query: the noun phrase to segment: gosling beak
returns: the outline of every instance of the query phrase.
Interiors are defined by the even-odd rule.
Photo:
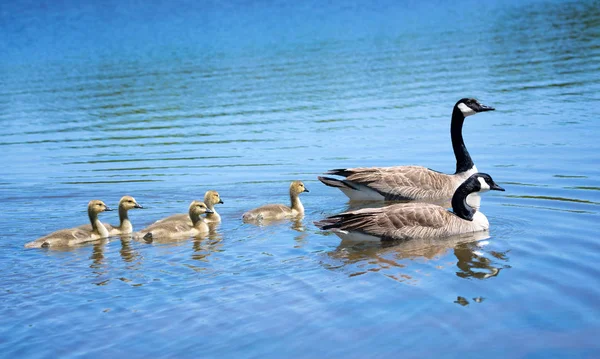
[[[109,208],[111,207],[105,206],[105,210],[103,211],[113,211],[113,209]]]
[[[134,206],[134,208],[144,209],[144,207],[143,206],[138,204],[137,202]]]
[[[495,108],[481,104],[479,104],[479,108],[477,112],[480,112],[491,111],[495,110]]]
[[[504,191],[506,190],[495,183],[491,186],[490,185],[490,190]]]
[[[311,192],[309,190],[305,188],[303,192]]]
[[[217,203],[219,204],[223,204],[225,203],[221,200]]]
[[[206,214],[210,214],[215,212],[214,211],[207,208],[205,212]]]

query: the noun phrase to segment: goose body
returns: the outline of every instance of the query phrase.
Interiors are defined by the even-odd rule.
[[[464,98],[456,103],[453,109],[451,124],[451,139],[456,161],[456,170],[454,174],[445,174],[420,166],[405,166],[335,169],[325,173],[346,178],[342,180],[330,177],[317,177],[321,182],[328,186],[338,188],[352,201],[375,200],[381,201],[412,200],[421,199],[430,200],[438,198],[450,198],[462,183],[473,174],[478,172],[464,143],[462,129],[465,117],[481,112],[494,110],[494,108],[483,105],[474,99]]]
[[[189,207],[189,213],[188,218],[179,220],[175,219],[162,222],[157,222],[141,230],[135,237],[142,238],[147,242],[151,242],[157,239],[160,240],[164,240],[183,239],[195,236],[206,234],[209,232],[209,227],[201,216],[203,214],[213,212],[202,202],[193,200]]]
[[[118,209],[120,222],[119,226],[114,226],[107,223],[102,223],[107,230],[110,236],[115,236],[123,234],[128,234],[133,233],[133,227],[129,219],[128,214],[129,209],[143,209],[143,206],[139,205],[133,197],[129,196],[123,196],[119,202]],[[78,227],[87,230],[91,230],[91,226],[88,224]]]
[[[212,211],[212,213],[207,213],[204,219],[205,223],[221,223],[221,216],[217,212],[215,208],[215,204],[223,204],[224,202],[222,201],[218,192],[213,190],[210,190],[205,193],[204,202],[208,209]],[[183,221],[187,220],[191,225],[191,220],[188,214],[182,214],[175,214],[157,221],[154,223],[159,223],[173,221]]]
[[[251,222],[274,221],[289,218],[300,217],[304,215],[304,208],[299,198],[300,193],[309,192],[301,181],[293,181],[290,186],[289,190],[290,200],[290,206],[282,204],[268,204],[251,210],[244,213],[242,217],[243,221],[247,223]]]
[[[477,192],[479,193],[494,190],[505,191],[496,184],[490,176],[484,173],[477,173],[472,175],[457,188],[452,199],[453,212],[451,212],[438,205],[426,203],[401,203],[379,208],[368,208],[346,212],[329,217],[314,224],[321,229],[333,231],[337,235],[344,240],[363,241],[377,241],[404,240],[420,238],[441,238],[466,233],[478,232],[488,230],[489,223],[485,215],[472,207],[466,202],[469,194]]]
[[[88,203],[88,215],[91,224],[88,229],[86,229],[79,227],[56,231],[29,243],[25,244],[25,248],[67,247],[65,246],[72,246],[86,242],[102,238],[105,238],[109,236],[109,232],[98,218],[98,214],[103,212],[112,210],[101,201],[99,200],[93,200]]]

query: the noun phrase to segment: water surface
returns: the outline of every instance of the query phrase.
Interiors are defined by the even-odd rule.
[[[0,8],[0,124],[0,201],[3,211],[0,221],[0,356],[11,357],[223,357],[464,357],[550,357],[597,356],[600,317],[599,224],[600,7],[593,1],[569,2],[542,1],[446,4],[435,1],[402,4],[353,1],[336,4],[232,1],[215,3],[171,2],[150,6],[135,3],[13,2]],[[486,194],[481,206],[491,223],[490,234],[454,241],[424,241],[382,246],[342,243],[337,236],[318,230],[311,222],[350,208],[345,195],[316,181],[316,176],[333,167],[420,164],[446,173],[455,169],[448,131],[452,106],[461,97],[475,97],[498,110],[467,118],[464,139],[479,169],[490,174],[507,192]],[[132,194],[146,209],[130,213],[136,229],[173,213],[185,212],[190,201],[217,189],[225,203],[217,207],[224,222],[209,238],[151,245],[114,238],[65,251],[25,250],[22,245],[52,231],[86,223],[86,202],[95,197],[115,207],[121,195]],[[287,189],[292,179],[302,179],[311,192],[301,195],[307,211],[304,220],[263,227],[242,224],[240,214],[256,205],[287,201]],[[108,223],[118,221],[114,212],[101,215]]]

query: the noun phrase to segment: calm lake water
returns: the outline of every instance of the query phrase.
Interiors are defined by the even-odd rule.
[[[325,4],[321,2],[165,2],[159,5],[111,0],[101,3],[18,1],[0,5],[0,204],[0,357],[237,357],[317,357],[372,358],[425,357],[598,357],[600,353],[600,167],[600,7],[597,1],[553,1],[463,2],[457,6],[439,2],[354,1]],[[498,110],[466,119],[464,139],[480,171],[490,173],[507,192],[486,194],[481,205],[492,226],[488,239],[465,242],[431,241],[382,246],[341,243],[337,236],[318,230],[312,222],[350,208],[345,195],[316,181],[317,174],[338,167],[418,164],[449,173],[455,168],[448,130],[452,106],[461,97],[474,97]],[[130,213],[137,230],[169,214],[185,212],[191,199],[201,199],[208,189],[218,190],[225,203],[217,207],[224,221],[209,239],[150,245],[113,239],[68,250],[25,250],[22,245],[52,231],[87,223],[86,202],[97,197],[115,208],[121,195],[132,194],[146,209]],[[307,212],[304,220],[261,227],[241,223],[241,213],[260,204],[287,201],[287,189],[292,179],[303,180],[310,192],[301,196]],[[102,214],[103,221],[118,222],[116,212]]]

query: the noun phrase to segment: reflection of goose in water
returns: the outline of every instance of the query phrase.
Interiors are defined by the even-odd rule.
[[[121,248],[119,252],[121,257],[124,262],[129,263],[134,263],[141,258],[139,252],[134,248],[132,240],[133,238],[133,234],[121,234]]]
[[[508,267],[498,261],[507,262],[506,253],[490,252],[485,251],[486,240],[489,236],[489,232],[477,232],[440,239],[416,239],[408,241],[384,242],[379,243],[367,242],[342,241],[336,249],[328,253],[328,257],[335,261],[324,264],[329,269],[351,271],[349,275],[354,276],[363,274],[367,272],[379,272],[395,280],[405,281],[414,279],[415,272],[407,268],[415,264],[414,259],[424,259],[446,263],[451,250],[457,259],[456,265],[459,269],[455,275],[465,278],[485,279],[499,274],[501,269]]]
[[[208,262],[211,255],[216,252],[221,252],[223,245],[222,241],[223,237],[218,231],[211,230],[209,235],[205,237],[198,236],[193,239],[192,246],[193,253],[192,254],[192,259],[203,262]],[[191,265],[196,269],[200,270],[204,270],[203,268],[199,268],[195,265]],[[209,226],[211,225],[209,222]]]
[[[508,262],[507,252],[503,252],[489,251],[489,253],[494,259],[484,255],[481,251],[481,248],[477,246],[477,243],[466,243],[454,248],[454,254],[458,260],[457,265],[460,269],[460,271],[456,272],[456,275],[462,278],[470,278],[485,279],[497,276],[503,268],[510,268],[510,265],[499,265],[494,263],[496,259],[503,262]]]
[[[100,240],[95,242],[94,241],[92,248],[92,252],[90,258],[93,262],[89,267],[95,270],[99,270],[104,267],[105,263],[105,253],[104,255],[105,248],[108,242],[108,239],[104,238]],[[105,273],[99,272],[95,272],[98,276]]]

